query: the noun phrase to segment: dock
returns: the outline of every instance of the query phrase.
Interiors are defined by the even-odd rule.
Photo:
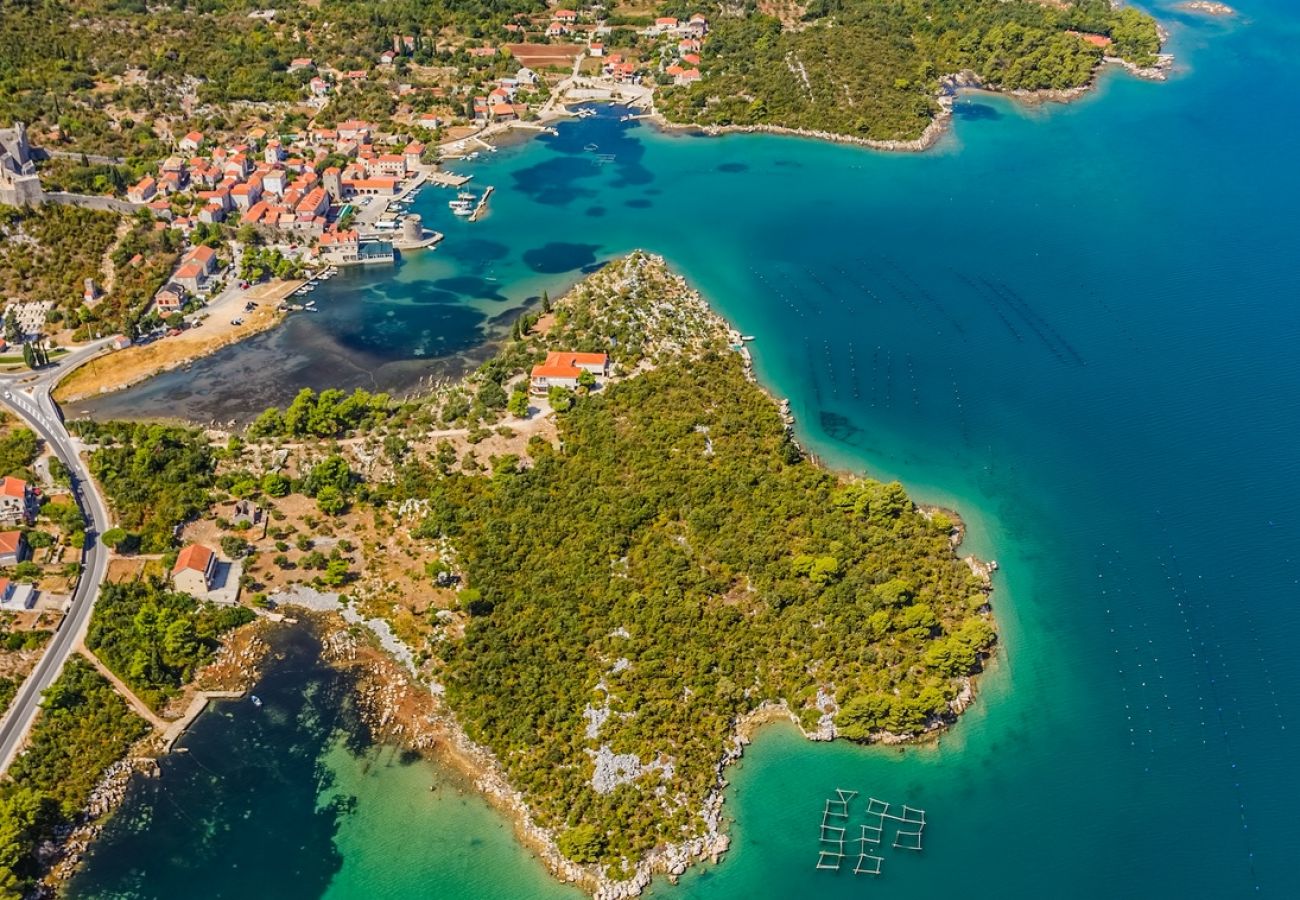
[[[204,691],[195,695],[186,711],[181,718],[170,723],[163,734],[162,738],[164,750],[170,750],[189,727],[207,707],[211,700],[223,699],[227,700],[243,698],[244,691]]]
[[[469,222],[477,221],[486,210],[489,197],[490,197],[494,190],[494,186],[488,186],[475,207],[469,218]]]
[[[429,173],[428,178],[429,183],[444,187],[460,187],[472,180],[473,175],[460,175],[455,173],[443,171],[435,171]]]

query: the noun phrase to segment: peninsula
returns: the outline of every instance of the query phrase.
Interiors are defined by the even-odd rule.
[[[602,268],[553,305],[547,297],[521,318],[497,354],[466,379],[405,403],[377,394],[303,391],[289,408],[268,410],[241,435],[122,424],[74,423],[121,527],[106,537],[121,555],[182,550],[175,565],[207,553],[240,567],[244,605],[263,611],[303,604],[336,611],[376,632],[375,671],[389,686],[373,692],[375,723],[416,748],[444,748],[508,814],[557,874],[607,898],[637,893],[657,871],[673,874],[728,847],[720,813],[725,770],[759,723],[785,717],[812,739],[893,742],[917,739],[950,723],[973,698],[973,680],[995,645],[987,569],[954,553],[961,527],[950,514],[917,508],[900,486],[829,472],[805,454],[793,437],[788,412],[753,381],[747,346],[661,258],[638,252]],[[123,603],[105,601],[91,625],[91,646],[149,697],[170,697],[185,680],[180,668],[132,682],[132,647],[145,638],[118,617]],[[146,580],[122,600],[145,600],[209,633],[208,612]]]

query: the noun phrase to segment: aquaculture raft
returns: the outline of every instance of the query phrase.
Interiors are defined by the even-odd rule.
[[[903,805],[900,813],[893,812],[893,805],[873,797],[869,799],[864,815],[870,821],[859,825],[859,835],[851,840],[857,844],[857,858],[852,870],[855,875],[882,875],[884,858],[878,852],[886,837],[886,822],[893,826],[892,848],[915,851],[922,851],[922,837],[926,822],[925,810]],[[840,869],[846,856],[845,848],[850,818],[849,805],[858,792],[836,788],[836,798],[825,801],[820,827],[819,841],[820,847],[816,868],[835,871]]]

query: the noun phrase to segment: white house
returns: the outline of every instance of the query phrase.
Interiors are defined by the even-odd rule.
[[[22,479],[11,476],[0,478],[0,524],[13,525],[29,524],[34,520],[36,511],[36,500],[34,492],[28,483]]]
[[[606,376],[608,369],[608,356],[602,353],[585,353],[558,351],[551,351],[547,356],[544,362],[533,367],[531,374],[531,390],[535,393],[545,393],[552,387],[576,388],[583,373],[587,372],[597,376]]]
[[[19,611],[31,609],[34,604],[36,592],[31,584],[13,582],[6,578],[0,578],[0,608],[9,611]]]
[[[217,565],[217,557],[214,551],[200,544],[190,544],[182,549],[172,570],[172,581],[176,589],[199,598],[204,598],[213,586]]]

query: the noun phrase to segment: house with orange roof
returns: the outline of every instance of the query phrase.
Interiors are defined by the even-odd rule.
[[[384,176],[359,179],[352,182],[352,190],[356,193],[364,195],[391,196],[396,194],[399,186],[399,180],[395,178]]]
[[[329,196],[323,187],[317,187],[311,189],[295,207],[295,212],[299,215],[307,215],[312,216],[323,215],[329,211]]]
[[[608,358],[606,354],[562,351],[550,351],[542,363],[534,366],[531,372],[530,389],[534,394],[544,394],[552,387],[576,388],[583,373],[588,373],[601,377],[606,376],[608,371]]]
[[[384,154],[377,157],[370,165],[371,172],[399,178],[405,177],[407,170],[406,156],[402,154]]]
[[[11,525],[29,525],[34,521],[37,510],[37,499],[34,490],[25,480],[12,476],[0,477],[0,524]]]
[[[216,553],[206,546],[199,544],[189,544],[181,550],[171,571],[173,586],[178,590],[199,598],[205,598],[214,585],[218,561]]]
[[[553,18],[559,22],[568,23],[576,22],[577,18],[577,12],[567,9],[559,9],[554,12]]]
[[[178,143],[179,149],[189,152],[197,151],[204,141],[204,136],[202,132],[196,131],[191,131],[184,136]]]
[[[320,257],[325,261],[336,264],[346,264],[358,261],[359,257],[360,242],[359,233],[355,230],[345,230],[336,232],[327,232],[321,235],[319,243]]]
[[[7,530],[0,533],[0,566],[8,566],[15,565],[25,559],[28,551],[28,546],[23,532],[19,530]]]
[[[144,204],[151,200],[157,192],[157,183],[153,177],[146,176],[127,191],[127,197],[131,202]]]
[[[287,177],[285,172],[281,170],[273,170],[264,175],[262,181],[263,197],[267,194],[282,195],[287,187]]]
[[[294,58],[290,63],[288,67],[288,71],[293,72],[316,68],[312,58],[302,57],[304,58]]]
[[[364,141],[369,139],[373,126],[368,121],[352,119],[338,124],[337,129],[337,137],[342,140]]]
[[[167,316],[179,311],[184,304],[186,294],[184,288],[173,280],[161,288],[154,296],[154,305],[160,314]]]
[[[1066,33],[1079,38],[1085,42],[1093,46],[1104,49],[1110,46],[1112,42],[1111,38],[1105,35],[1093,33],[1080,32],[1076,30],[1067,30]]]
[[[252,180],[234,186],[231,192],[231,197],[235,207],[241,210],[247,210],[260,198],[261,192],[260,180],[256,182]]]

